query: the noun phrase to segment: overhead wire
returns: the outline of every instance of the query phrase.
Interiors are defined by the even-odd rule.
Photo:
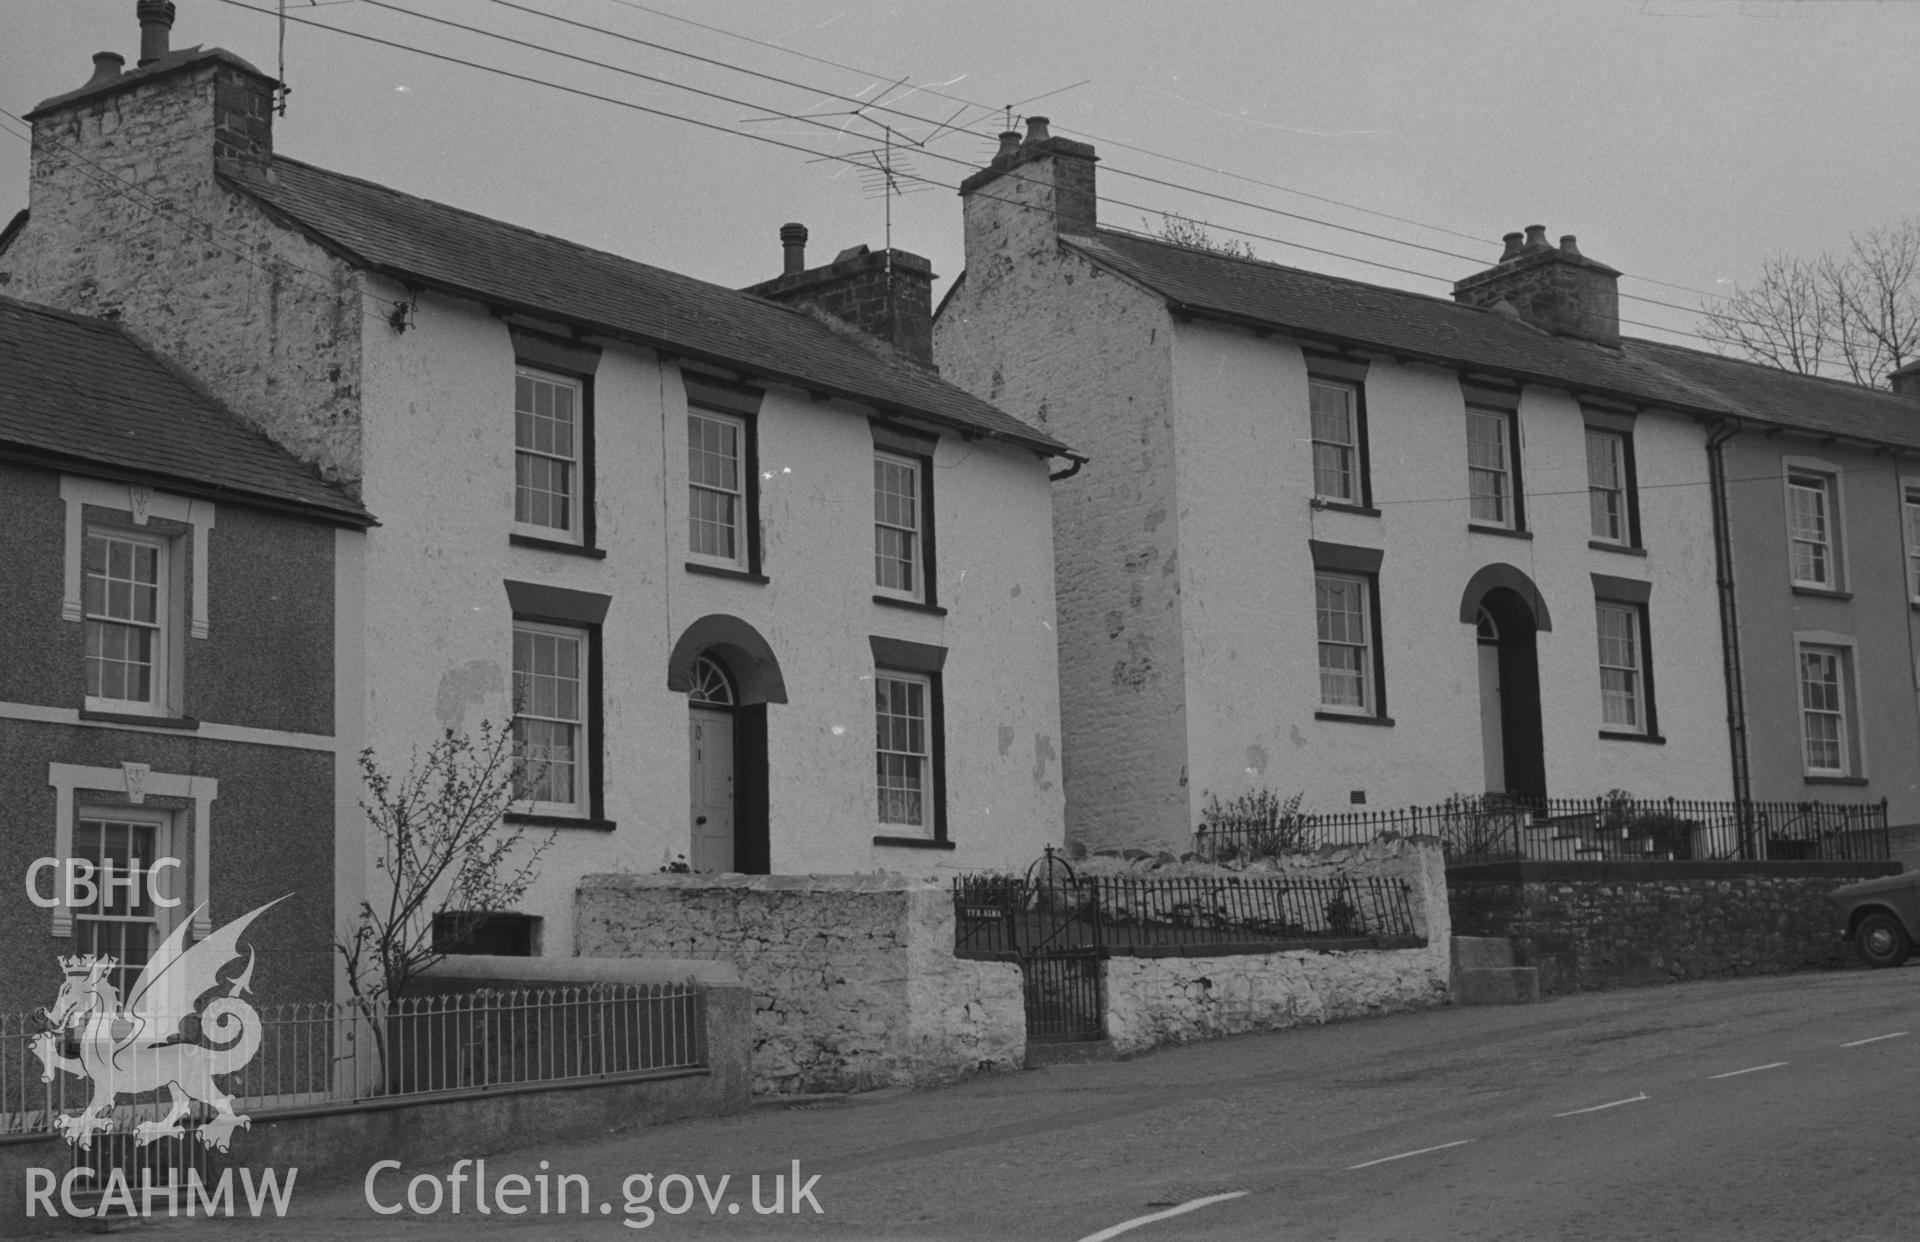
[[[775,145],[823,159],[866,168],[864,159],[826,152],[666,110],[655,108],[347,28],[287,14],[285,19],[326,31],[529,83]],[[525,49],[840,133],[845,129],[814,117],[709,90],[453,20],[419,12],[380,0],[362,0],[362,4],[471,33]],[[1450,277],[1208,220],[1193,220],[1197,224],[1238,236],[1425,280],[1451,285]],[[1470,256],[1223,195],[1206,196],[1308,223],[1476,263]],[[734,69],[819,95],[852,101],[852,97],[684,52],[706,63]],[[1635,320],[1621,320],[1631,326],[1716,343],[1700,333]],[[557,19],[568,25],[657,48],[666,46],[568,19]],[[931,187],[956,190],[958,185],[899,169],[895,176]],[[1167,188],[1185,191],[1191,188],[1161,179],[1113,168],[1118,173]],[[1696,309],[1623,293],[1624,297],[1696,315]],[[1110,196],[1105,200],[1112,206],[1152,212],[1158,209]],[[974,162],[927,150],[930,157],[973,170]],[[276,15],[242,0],[220,0],[229,6],[269,16]],[[885,110],[927,124],[938,124],[931,119],[893,109]],[[504,7],[551,17],[505,0],[491,0]],[[1136,231],[1103,225],[1115,232]]]

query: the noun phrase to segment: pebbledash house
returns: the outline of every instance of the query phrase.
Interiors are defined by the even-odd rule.
[[[115,324],[0,297],[0,514],[13,534],[0,559],[0,875],[9,886],[0,916],[0,1020],[50,1004],[63,981],[57,958],[92,954],[114,957],[122,995],[162,938],[187,919],[196,938],[268,901],[287,897],[262,928],[256,989],[269,1001],[316,1001],[332,993],[337,807],[354,807],[351,738],[339,731],[337,709],[356,695],[356,574],[370,517],[361,506],[166,366]]]
[[[102,52],[91,81],[34,109],[30,209],[0,250],[0,290],[119,322],[377,515],[359,570],[364,612],[353,653],[367,691],[348,711],[352,733],[394,769],[441,734],[512,716],[523,754],[540,759],[511,818],[557,834],[519,919],[498,923],[494,950],[570,955],[577,878],[606,871],[910,872],[1023,864],[1062,835],[1050,477],[1076,464],[1063,443],[937,377],[930,365],[931,270],[914,255],[857,249],[809,270],[795,230],[787,230],[784,274],[752,293],[731,290],[278,156],[272,146],[272,79],[224,49],[168,50],[173,5],[146,0],[139,67]]]
[[[1457,283],[1451,301],[1147,238],[1099,225],[1095,150],[1034,119],[961,187],[967,265],[935,315],[935,351],[943,376],[1087,451],[1091,464],[1055,491],[1068,836],[1092,846],[1180,847],[1206,801],[1263,786],[1321,812],[1431,804],[1455,794],[1590,798],[1621,789],[1645,798],[1889,801],[1894,823],[1920,818],[1920,719],[1916,713],[1916,623],[1920,613],[1920,410],[1911,373],[1879,392],[1621,335],[1615,272],[1537,226],[1510,234],[1498,263]]]

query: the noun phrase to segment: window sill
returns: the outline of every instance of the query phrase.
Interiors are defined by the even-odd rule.
[[[888,607],[940,616],[948,615],[944,607],[913,600],[876,594],[872,597],[874,603]]]
[[[1362,516],[1375,517],[1381,516],[1381,511],[1375,507],[1325,499],[1315,497],[1310,503],[1315,510],[1348,513]]]
[[[1602,740],[1619,741],[1662,745],[1666,744],[1666,739],[1662,736],[1656,734],[1615,731],[1602,729],[1598,733],[1598,737]]]
[[[955,843],[945,839],[876,835],[872,839],[875,846],[907,848],[950,850],[955,849]]]
[[[1791,590],[1793,594],[1810,597],[1832,599],[1842,601],[1847,601],[1853,599],[1853,593],[1849,591],[1807,585],[1793,584]]]
[[[1315,720],[1352,724],[1383,727],[1392,727],[1396,723],[1391,717],[1355,714],[1317,710],[1314,714]]]
[[[1598,540],[1589,540],[1588,547],[1593,550],[1639,557],[1644,557],[1648,554],[1645,549],[1641,547],[1610,543]]]
[[[1811,785],[1831,785],[1864,787],[1870,783],[1868,779],[1862,776],[1816,775],[1809,774],[1802,777],[1804,783]]]
[[[574,828],[605,832],[614,830],[617,826],[615,822],[605,819],[565,815],[516,812],[507,812],[500,817],[504,823],[527,826],[561,828]]]
[[[766,575],[749,571],[712,565],[696,562],[685,562],[685,570],[690,573],[747,582],[759,585],[769,584],[770,580]]]
[[[150,715],[139,713],[124,713],[82,708],[79,712],[79,718],[84,721],[124,724],[185,731],[197,730],[200,726],[199,719],[182,716]]]
[[[1498,537],[1531,540],[1535,537],[1531,531],[1506,527],[1469,523],[1468,528],[1470,532],[1490,535]]]
[[[592,559],[606,559],[607,553],[605,549],[517,533],[509,534],[510,545],[554,552]]]

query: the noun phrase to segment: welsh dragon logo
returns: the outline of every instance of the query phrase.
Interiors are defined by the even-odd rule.
[[[56,1069],[91,1079],[94,1092],[85,1109],[55,1119],[57,1130],[80,1149],[90,1149],[93,1133],[109,1128],[116,1097],[167,1089],[172,1103],[165,1117],[140,1123],[134,1131],[138,1145],[185,1134],[182,1123],[195,1099],[211,1105],[216,1114],[198,1128],[202,1143],[225,1153],[235,1128],[250,1127],[250,1118],[234,1113],[232,1098],[217,1085],[215,1076],[236,1073],[254,1057],[261,1043],[261,1016],[239,993],[252,990],[253,952],[248,949],[246,967],[220,995],[195,1011],[200,999],[220,985],[218,973],[241,954],[237,942],[250,923],[284,896],[241,916],[190,947],[184,942],[193,918],[182,919],[141,971],[124,1002],[111,980],[117,959],[91,955],[58,959],[67,977],[52,1007],[42,1011],[46,1029],[33,1040],[32,1048],[43,1064],[42,1083],[51,1083]],[[202,1042],[189,1042],[186,1019],[197,1016]]]

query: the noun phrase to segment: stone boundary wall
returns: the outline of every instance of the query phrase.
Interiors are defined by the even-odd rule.
[[[576,951],[587,955],[717,959],[734,963],[753,995],[752,1077],[755,1093],[846,1091],[951,1080],[982,1069],[1019,1068],[1024,1062],[1025,1023],[1021,978],[1017,964],[955,959],[952,897],[945,885],[893,876],[701,876],[657,875],[592,875],[582,878],[576,897]]]
[[[1706,978],[1830,968],[1848,960],[1827,894],[1843,884],[1900,872],[1899,862],[1627,862],[1600,864],[1509,862],[1454,867],[1446,875],[1456,934],[1510,938],[1514,943],[1516,964],[1538,968],[1543,995]]]
[[[1404,879],[1410,884],[1415,933],[1426,938],[1425,948],[1328,950],[1316,949],[1207,957],[1113,957],[1106,962],[1108,1033],[1116,1051],[1125,1054],[1156,1046],[1447,1004],[1450,998],[1450,915],[1442,850],[1437,839],[1410,836],[1274,859],[1242,872],[1196,863],[1136,866],[1097,857],[1075,865],[1084,874],[1243,875],[1250,877]]]

